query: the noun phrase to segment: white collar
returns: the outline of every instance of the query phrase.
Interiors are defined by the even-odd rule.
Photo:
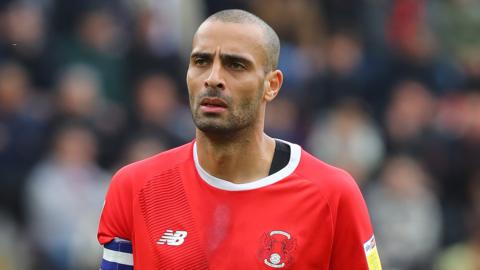
[[[288,142],[283,140],[275,139],[289,145],[291,150],[290,158],[288,164],[280,170],[266,177],[253,181],[247,183],[237,184],[231,182],[226,180],[221,179],[211,175],[202,168],[198,160],[197,145],[194,141],[193,156],[196,169],[202,179],[209,185],[222,190],[233,191],[242,191],[256,189],[264,187],[275,183],[283,179],[293,173],[297,167],[300,161],[301,152],[301,148],[299,145]]]

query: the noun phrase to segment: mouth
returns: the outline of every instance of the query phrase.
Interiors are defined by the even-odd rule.
[[[219,98],[205,98],[201,100],[200,104],[200,108],[204,111],[208,113],[217,113],[222,112],[226,110],[228,106],[226,102],[223,100]]]
[[[228,107],[226,102],[223,100],[219,98],[203,98],[201,101],[200,105],[203,106],[220,107],[226,108]]]

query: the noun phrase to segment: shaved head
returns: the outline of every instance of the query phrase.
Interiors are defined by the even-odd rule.
[[[227,23],[252,24],[258,26],[262,31],[264,35],[263,46],[265,50],[266,56],[265,70],[268,71],[276,70],[278,65],[278,61],[280,49],[280,43],[279,38],[275,31],[264,21],[258,17],[246,11],[238,9],[231,9],[227,10],[220,11],[212,15],[205,20],[204,23],[207,22],[218,21]]]

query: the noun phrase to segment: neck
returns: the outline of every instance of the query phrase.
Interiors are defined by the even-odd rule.
[[[244,130],[231,134],[207,134],[197,129],[196,137],[198,160],[203,169],[215,177],[229,181],[236,184],[251,182],[267,176],[270,168],[275,146],[275,141],[261,130],[257,129],[257,131]]]

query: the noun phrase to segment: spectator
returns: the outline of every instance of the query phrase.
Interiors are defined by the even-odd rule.
[[[461,270],[472,270],[480,268],[480,215],[478,209],[469,215],[468,229],[469,233],[469,237],[464,241],[449,246],[442,251],[436,260],[435,270],[448,270],[452,269]]]
[[[366,199],[369,206],[373,224],[377,230],[376,234],[384,268],[394,270],[412,270],[429,269],[431,261],[440,244],[441,232],[441,209],[436,197],[430,187],[432,181],[427,173],[418,162],[408,156],[397,155],[389,158],[383,168],[378,181],[367,189]]]
[[[86,122],[90,124],[97,133],[98,138],[102,146],[99,150],[98,156],[101,164],[105,166],[114,164],[117,160],[117,156],[119,153],[118,145],[125,139],[124,132],[127,122],[127,114],[125,108],[103,97],[101,93],[101,82],[99,74],[89,66],[79,64],[70,66],[62,73],[58,79],[55,104],[55,110],[51,120],[50,129],[54,129],[55,127],[72,120]]]
[[[166,74],[158,73],[152,73],[144,76],[138,83],[135,90],[135,102],[133,126],[131,130],[156,134],[167,142],[169,147],[177,146],[189,140],[193,137],[194,131],[193,125],[190,120],[191,116],[188,107],[179,102],[178,87],[173,79]]]
[[[34,86],[40,90],[49,91],[53,83],[55,74],[57,67],[51,60],[54,53],[50,50],[51,42],[49,38],[49,30],[45,12],[38,3],[26,1],[14,1],[6,5],[7,6],[0,16],[0,19],[3,14],[2,26],[0,30],[0,61],[2,58],[17,61],[25,68]]]
[[[318,156],[322,159],[346,170],[353,175],[360,185],[364,184],[372,173],[376,170],[383,156],[384,146],[378,129],[358,102],[354,100],[349,100],[342,103],[324,117],[318,118],[314,125],[306,144],[313,154]]]
[[[14,220],[7,214],[0,210],[0,269],[5,270],[15,269],[16,270],[24,270],[31,269],[31,260],[28,251],[27,239],[25,235],[24,236]]]
[[[140,134],[131,139],[127,144],[123,152],[122,157],[116,169],[117,170],[126,165],[146,158],[168,149],[168,143],[164,141],[160,138],[154,134],[144,133],[146,134]]]
[[[392,96],[385,112],[385,128],[387,135],[388,148],[390,152],[403,151],[414,151],[423,145],[429,139],[432,132],[433,117],[435,112],[436,101],[434,97],[426,86],[416,81],[405,80],[398,83],[392,92]]]
[[[4,62],[0,64],[0,176],[0,206],[4,205],[9,209],[13,211],[14,216],[17,220],[21,219],[22,214],[20,208],[19,193],[23,185],[23,178],[28,171],[39,157],[45,138],[45,132],[47,116],[44,105],[43,99],[38,97],[36,92],[33,91],[28,74],[24,68],[18,62]]]
[[[480,86],[480,39],[478,35],[478,26],[480,23],[480,17],[477,11],[480,9],[480,2],[472,0],[447,0],[445,1],[432,1],[430,12],[430,17],[431,23],[436,31],[436,33],[444,46],[443,48],[446,53],[452,57],[461,68],[466,78],[466,83],[478,87]]]
[[[53,145],[50,154],[38,163],[28,178],[25,195],[26,217],[30,236],[34,250],[40,255],[35,263],[41,269],[96,269],[101,253],[95,239],[98,216],[101,212],[103,197],[107,187],[110,175],[95,164],[95,153],[97,149],[97,144],[93,133],[83,125],[73,123],[62,127],[54,134]]]
[[[279,96],[274,101],[270,103],[266,113],[265,125],[265,129],[268,133],[277,138],[281,138],[285,140],[291,140],[299,142],[303,140],[303,131],[298,124],[299,118],[299,109],[297,104],[292,100],[285,97]]]
[[[128,101],[125,87],[124,74],[125,70],[122,55],[123,46],[121,25],[118,19],[111,10],[106,7],[97,7],[95,6],[82,11],[81,15],[75,29],[75,33],[58,42],[58,51],[56,55],[58,61],[62,68],[78,64],[87,65],[99,74],[100,86],[100,95],[111,101],[122,104]]]

